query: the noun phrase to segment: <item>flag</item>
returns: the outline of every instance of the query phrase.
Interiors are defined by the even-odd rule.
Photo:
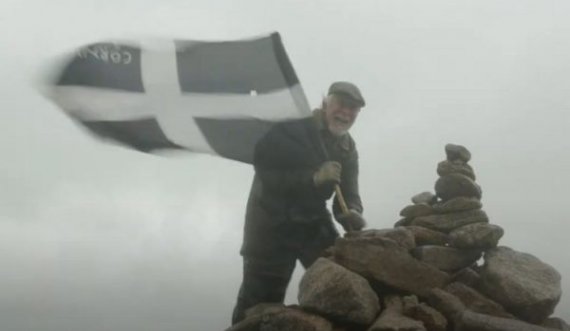
[[[273,33],[267,36],[244,40],[207,42],[203,41],[174,40],[146,42],[100,42],[81,47],[63,67],[50,87],[48,97],[72,118],[97,136],[110,139],[137,150],[147,152],[166,150],[179,150],[212,154],[248,163],[252,162],[255,143],[277,122],[310,116],[309,105],[278,33]]]

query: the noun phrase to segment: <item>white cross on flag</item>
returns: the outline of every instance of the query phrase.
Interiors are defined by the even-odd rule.
[[[50,89],[49,97],[72,118],[78,121],[98,136],[111,139],[143,152],[171,149],[208,153],[243,162],[252,163],[254,145],[276,122],[310,116],[310,109],[301,86],[283,46],[278,32],[267,36],[247,40],[210,42],[173,40],[159,43],[97,43],[81,48],[65,66]]]

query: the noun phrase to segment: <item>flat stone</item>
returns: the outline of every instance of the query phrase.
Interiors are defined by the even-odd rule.
[[[429,205],[424,203],[419,203],[421,204],[417,204],[409,205],[403,208],[400,212],[400,216],[407,218],[411,218],[421,216],[430,215],[435,213],[434,209]]]
[[[540,326],[513,319],[503,318],[477,313],[466,309],[459,317],[456,322],[454,331],[550,331],[552,330]]]
[[[514,316],[506,311],[501,305],[480,293],[474,289],[464,284],[458,282],[454,282],[447,285],[447,286],[443,289],[459,298],[469,310],[476,312],[493,316],[509,318],[514,318]]]
[[[554,268],[530,254],[519,252],[507,247],[496,247],[485,252],[484,264],[480,272],[481,278],[480,291],[490,298],[499,303],[508,311],[523,320],[533,323],[540,323],[552,314],[561,296],[561,276]]]
[[[412,255],[421,261],[429,264],[443,271],[456,271],[471,265],[477,261],[482,255],[482,250],[460,250],[455,248],[432,245],[434,246],[418,246],[412,250]]]
[[[424,203],[430,205],[434,204],[437,200],[437,196],[434,193],[427,191],[423,192],[422,192],[415,195],[411,198],[412,203],[416,204],[420,204]]]
[[[466,176],[461,174],[450,174],[448,175],[442,176],[435,182],[435,190],[438,197],[444,202],[457,197],[468,197],[481,199],[482,193],[480,186],[476,184],[473,180]]]
[[[484,210],[472,210],[461,212],[445,214],[440,214],[417,217],[412,220],[409,225],[422,226],[437,231],[448,233],[455,229],[469,224],[478,223],[488,223],[489,220]]]
[[[225,330],[228,331],[258,331],[262,330],[297,331],[333,331],[332,324],[324,318],[320,316],[301,311],[301,310],[289,308],[283,308],[281,309],[272,309],[268,312],[264,314],[257,314],[251,317],[247,318]]]
[[[449,233],[449,242],[450,246],[459,248],[474,249],[476,248],[485,249],[493,248],[497,246],[500,239],[504,235],[504,231],[500,226],[486,223],[474,223],[476,224],[471,224],[455,229]]]
[[[480,200],[476,198],[461,197],[457,197],[444,202],[440,202],[433,205],[432,208],[434,212],[442,214],[456,212],[478,209],[482,209],[482,204]]]
[[[425,227],[419,226],[408,226],[405,228],[412,233],[415,239],[415,243],[417,246],[430,245],[438,245],[443,246],[448,243],[448,235],[445,233],[429,229]]]
[[[440,176],[444,176],[452,174],[460,174],[464,175],[468,177],[475,182],[476,178],[475,173],[470,165],[459,162],[452,162],[445,160],[438,163],[437,170],[437,174]]]
[[[397,227],[393,229],[371,229],[360,231],[355,231],[349,232],[345,234],[345,238],[364,238],[368,239],[373,238],[384,238],[391,239],[399,245],[407,250],[413,249],[416,245],[414,235],[412,232],[405,227]]]
[[[431,288],[444,286],[449,279],[449,275],[428,264],[419,261],[410,255],[407,250],[388,238],[377,238],[373,241],[367,241],[359,239],[340,238],[335,242],[334,257],[336,262],[368,279],[372,280],[396,289],[419,295],[427,293]]]
[[[336,321],[368,325],[374,322],[380,310],[378,297],[365,278],[325,258],[319,258],[312,266],[307,269],[300,282],[298,297],[299,304],[304,310],[315,312]]]
[[[455,161],[458,160],[463,162],[466,163],[471,159],[471,154],[468,149],[461,145],[451,144],[446,144],[445,149],[447,160],[451,161]]]
[[[406,226],[410,224],[413,220],[413,218],[403,218],[394,223],[394,227]]]

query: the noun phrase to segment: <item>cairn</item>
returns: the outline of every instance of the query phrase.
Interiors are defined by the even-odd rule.
[[[445,147],[446,159],[438,164],[435,193],[423,192],[412,197],[412,203],[401,210],[401,218],[392,229],[375,229],[348,233],[342,238],[307,270],[299,284],[298,305],[288,306],[272,304],[261,304],[247,311],[245,320],[231,327],[227,331],[469,331],[527,331],[570,330],[565,321],[551,316],[561,296],[561,276],[554,268],[535,257],[498,244],[505,231],[499,226],[491,223],[481,204],[482,191],[476,180],[474,170],[469,164],[472,155],[464,146],[449,144]]]

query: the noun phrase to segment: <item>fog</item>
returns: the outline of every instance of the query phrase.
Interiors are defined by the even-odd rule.
[[[1,50],[0,147],[0,318],[1,331],[123,330],[221,330],[229,326],[231,313],[241,279],[241,242],[245,205],[253,172],[251,166],[206,155],[180,154],[168,157],[144,154],[95,140],[37,92],[37,78],[53,56],[83,44],[101,40],[156,37],[229,41],[279,31],[311,105],[317,107],[332,80],[349,80],[359,85],[368,103],[351,132],[360,152],[361,193],[369,228],[391,227],[413,194],[434,189],[437,163],[445,158],[445,143],[464,144],[474,155],[471,162],[483,191],[482,205],[492,222],[506,229],[501,244],[536,256],[561,272],[564,293],[555,315],[570,320],[569,276],[566,236],[569,228],[566,215],[570,164],[570,38],[569,3],[550,1],[355,1],[277,1],[171,1],[4,0],[0,5]],[[296,302],[297,283],[303,271],[298,266],[287,295],[287,304]]]

